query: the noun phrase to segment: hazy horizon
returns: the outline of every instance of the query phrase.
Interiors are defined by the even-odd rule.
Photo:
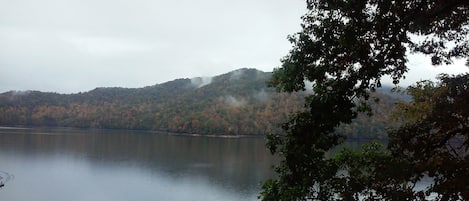
[[[291,46],[286,37],[300,31],[301,17],[306,11],[305,0],[266,0],[250,1],[246,0],[234,1],[206,0],[197,1],[181,0],[168,1],[156,0],[119,1],[101,0],[65,0],[61,1],[49,0],[40,1],[28,0],[0,1],[0,70],[0,92],[32,90],[63,93],[75,93],[88,91],[98,87],[114,87],[137,88],[162,83],[180,78],[209,77],[225,73],[239,68],[254,68],[264,71],[270,71],[281,65],[280,59],[289,53]],[[402,84],[407,85],[421,79],[431,79],[440,73],[456,74],[469,71],[464,65],[464,61],[457,61],[450,67],[431,67],[430,59],[420,55],[409,55],[409,65],[410,70]]]

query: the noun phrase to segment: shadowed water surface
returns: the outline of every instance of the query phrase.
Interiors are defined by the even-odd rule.
[[[116,131],[61,129],[14,129],[0,128],[0,170],[13,177],[0,190],[0,200],[33,200],[40,201],[67,200],[71,201],[100,200],[163,200],[168,201],[191,200],[195,201],[226,200],[256,200],[260,182],[274,176],[270,168],[275,160],[265,148],[263,138],[225,138],[180,136],[133,131]]]

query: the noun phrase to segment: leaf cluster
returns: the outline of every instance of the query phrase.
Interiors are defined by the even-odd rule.
[[[267,182],[261,195],[264,200],[356,200],[361,198],[370,186],[362,186],[357,190],[349,189],[340,193],[339,188],[348,188],[348,184],[335,185],[334,180],[343,164],[349,164],[347,170],[353,170],[355,166],[350,158],[361,162],[381,160],[381,156],[395,159],[395,155],[376,154],[361,156],[353,154],[344,154],[351,157],[341,158],[340,163],[327,158],[325,153],[344,141],[344,136],[336,132],[341,125],[352,123],[361,111],[370,113],[372,109],[369,104],[370,94],[381,86],[381,79],[385,76],[390,76],[397,85],[408,69],[406,64],[408,52],[422,53],[430,56],[433,64],[451,63],[453,58],[469,58],[468,34],[469,20],[469,1],[463,0],[434,1],[426,0],[405,0],[399,1],[375,0],[307,0],[308,11],[303,17],[302,31],[288,38],[293,46],[288,55],[282,59],[282,67],[275,69],[269,85],[277,87],[277,90],[290,92],[305,90],[310,85],[314,93],[306,98],[305,112],[295,113],[283,127],[285,135],[274,135],[268,143],[269,148],[283,158],[277,169],[280,175],[278,179]],[[369,199],[400,200],[407,198],[423,199],[421,192],[416,194],[406,185],[396,185],[406,181],[414,181],[422,175],[402,177],[390,171],[384,173],[392,177],[407,179],[403,181],[381,180],[395,185],[383,191],[374,186]],[[414,107],[414,113],[427,113],[432,108],[427,103],[414,103],[423,107]],[[392,162],[388,168],[393,170],[410,162],[406,160],[388,160]],[[371,170],[367,170],[371,175],[364,180],[382,178]],[[390,195],[391,191],[403,193],[397,197]],[[340,196],[345,192],[350,190],[353,196]],[[412,94],[416,100],[420,98],[418,94]],[[367,163],[372,167],[379,163]],[[358,198],[354,192],[360,192]],[[420,89],[414,91],[423,93]],[[412,113],[405,113],[410,117]]]
[[[436,193],[438,195],[437,200],[469,200],[469,182],[467,179],[469,175],[469,110],[466,103],[469,99],[469,74],[452,77],[445,75],[440,76],[441,83],[436,84],[429,81],[423,82],[409,88],[408,92],[414,97],[414,102],[401,105],[401,117],[405,120],[409,120],[403,126],[390,132],[390,137],[389,148],[395,157],[399,157],[410,162],[413,167],[416,167],[414,175],[425,175],[433,179],[433,184],[426,189],[426,194]]]

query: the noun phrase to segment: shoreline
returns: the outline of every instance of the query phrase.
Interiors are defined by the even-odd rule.
[[[14,126],[0,126],[0,130],[32,130],[36,129],[37,130],[55,130],[57,131],[61,130],[90,131],[98,131],[96,132],[105,131],[128,132],[133,132],[149,134],[154,134],[169,135],[178,136],[201,137],[226,138],[256,138],[265,137],[265,135],[261,135],[255,134],[251,135],[245,134],[238,134],[234,135],[228,134],[210,134],[188,133],[182,133],[165,131],[151,130],[126,129],[118,129],[96,128],[87,128],[65,127],[36,127]]]
[[[98,128],[89,128],[67,127],[36,127],[14,126],[0,126],[0,130],[20,131],[23,130],[45,130],[58,131],[62,130],[67,131],[80,131],[103,132],[107,132],[126,133],[130,132],[134,133],[147,134],[170,135],[175,136],[200,137],[219,138],[235,139],[236,138],[265,138],[265,134],[261,135],[257,134],[248,135],[250,134],[209,134],[191,133],[175,132],[156,130],[150,130],[128,129],[120,129]],[[390,139],[386,138],[382,138],[364,137],[362,138],[358,137],[346,137],[346,141],[375,141],[386,142]]]

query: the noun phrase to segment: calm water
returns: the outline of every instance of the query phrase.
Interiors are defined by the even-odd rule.
[[[17,201],[31,200],[40,201],[117,201],[121,200],[202,201],[257,200],[260,182],[274,176],[270,168],[274,161],[264,146],[264,138],[223,138],[180,136],[126,131],[99,131],[64,129],[12,129],[0,128],[0,177],[6,182],[4,187],[0,189],[0,200]]]

